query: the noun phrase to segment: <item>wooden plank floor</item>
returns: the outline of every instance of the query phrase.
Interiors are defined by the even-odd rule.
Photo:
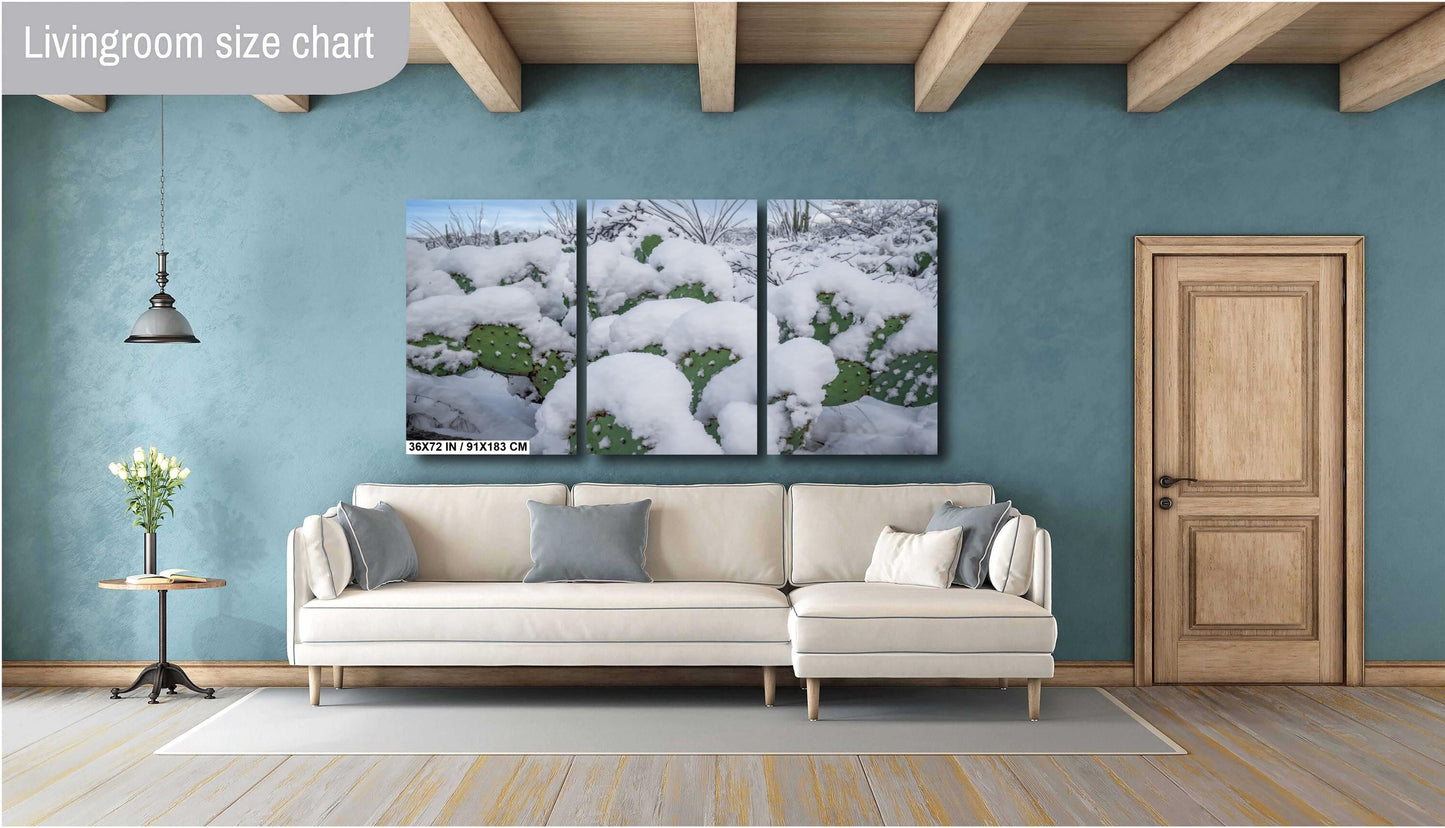
[[[250,691],[227,688],[212,702],[185,693],[150,707],[140,698],[114,702],[96,688],[6,688],[3,693],[3,821],[5,825],[488,824],[771,824],[1329,824],[1445,824],[1445,693],[1403,688],[1281,687],[1157,687],[1115,689],[1115,695],[1191,752],[1186,756],[284,756],[197,757],[152,755],[155,749]]]

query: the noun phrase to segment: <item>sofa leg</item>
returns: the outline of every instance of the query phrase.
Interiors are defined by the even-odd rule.
[[[1038,721],[1040,717],[1040,712],[1041,690],[1042,679],[1036,678],[1032,678],[1028,680],[1028,697],[1029,717],[1031,721]]]
[[[818,721],[819,715],[820,678],[807,678],[805,683],[806,687],[807,695],[808,717],[810,721]]]
[[[999,690],[1007,690],[1009,685],[1009,680],[1006,678],[999,678]]]
[[[766,707],[773,707],[775,702],[776,686],[776,666],[763,666],[763,675],[764,698]]]
[[[333,685],[334,689],[339,690],[343,689],[344,685],[344,667],[340,666],[333,666],[332,671]]]
[[[321,665],[312,665],[308,667],[309,693],[310,704],[313,706],[320,706]]]

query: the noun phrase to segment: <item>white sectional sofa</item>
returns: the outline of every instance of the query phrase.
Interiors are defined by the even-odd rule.
[[[352,586],[326,601],[312,592],[298,528],[288,538],[288,658],[309,668],[312,704],[319,704],[322,666],[761,666],[766,704],[773,704],[777,667],[790,665],[807,687],[810,719],[817,719],[822,680],[832,678],[1028,678],[1030,718],[1038,718],[1040,679],[1052,677],[1055,625],[1050,610],[1050,538],[1029,519],[1025,543],[1032,554],[1032,582],[1023,597],[988,589],[914,587],[862,582],[881,528],[920,532],[943,500],[963,506],[993,503],[994,492],[988,484],[824,485],[816,484],[624,485],[582,483],[575,485],[358,485],[351,502],[368,508],[384,501],[401,515],[418,553],[419,579],[366,591]],[[528,499],[553,504],[593,505],[634,501],[652,499],[645,567],[654,583],[521,583],[531,565]]]

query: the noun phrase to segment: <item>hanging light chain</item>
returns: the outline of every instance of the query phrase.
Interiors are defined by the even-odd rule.
[[[163,94],[160,99],[160,160],[159,183],[160,233],[160,250],[165,252],[165,137],[164,114],[165,98]]]

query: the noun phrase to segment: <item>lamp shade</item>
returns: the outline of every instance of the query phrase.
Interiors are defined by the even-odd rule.
[[[198,343],[190,324],[183,314],[174,308],[171,298],[168,294],[162,293],[152,297],[152,306],[140,315],[125,343]]]

